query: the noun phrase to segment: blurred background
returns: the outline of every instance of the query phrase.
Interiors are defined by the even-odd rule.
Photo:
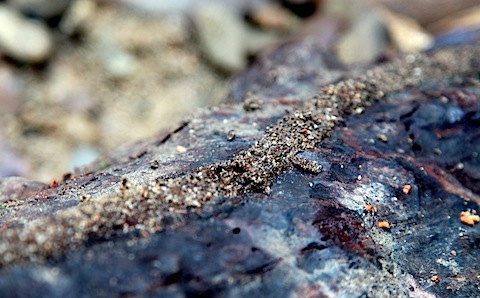
[[[400,53],[413,53],[456,42],[460,38],[461,42],[480,33],[480,0],[329,0],[58,0],[0,0],[0,179],[10,176],[21,176],[45,182],[60,178],[62,174],[94,160],[99,154],[172,128],[198,108],[218,105],[228,93],[229,83],[262,54],[278,45],[307,35],[320,36],[346,67],[361,67],[387,60]]]

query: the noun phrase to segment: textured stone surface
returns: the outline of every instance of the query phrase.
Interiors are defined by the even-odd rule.
[[[201,112],[174,131],[123,149],[100,159],[85,171],[65,176],[64,180],[44,187],[33,196],[10,201],[2,197],[0,247],[0,288],[3,293],[29,294],[35,288],[46,296],[85,295],[145,296],[152,295],[179,297],[192,296],[342,297],[349,296],[390,297],[437,295],[474,296],[478,294],[477,266],[479,234],[477,226],[465,226],[459,221],[460,212],[469,209],[478,211],[478,182],[480,145],[478,135],[480,100],[478,85],[479,47],[467,47],[443,51],[430,55],[408,56],[365,72],[355,79],[347,79],[320,89],[318,96],[305,100],[289,100],[275,94],[261,95],[244,79],[243,91],[234,90],[233,102],[212,110]],[[301,99],[323,79],[330,83],[328,72],[305,78],[304,84],[292,85],[280,91]],[[303,64],[285,66],[284,71],[309,66],[322,60],[303,59]],[[378,222],[389,222],[390,229],[378,229]],[[440,276],[440,284],[430,282],[433,275]],[[239,103],[235,98],[244,99],[248,103]],[[28,194],[27,185],[19,190]],[[268,66],[259,72],[273,70]]]

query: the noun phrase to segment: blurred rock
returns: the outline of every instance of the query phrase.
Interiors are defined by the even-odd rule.
[[[479,4],[479,0],[457,0],[453,1],[449,0],[438,0],[434,1],[430,0],[401,0],[403,1],[395,0],[366,0],[375,4],[380,4],[384,5],[392,11],[412,18],[422,25],[429,24],[454,13],[471,8]]]
[[[18,13],[3,5],[0,8],[0,52],[12,58],[22,62],[31,63],[39,63],[45,61],[49,56],[53,49],[53,41],[49,31],[45,25],[37,21],[26,19]]]
[[[212,2],[212,3],[203,5],[197,8],[193,14],[193,21],[196,27],[199,41],[202,51],[210,61],[218,67],[229,72],[236,72],[245,67],[247,61],[246,52],[246,48],[244,42],[245,30],[244,25],[239,15],[237,15],[226,6],[220,3]]]
[[[49,18],[61,15],[67,8],[72,0],[8,0],[7,3],[12,7],[28,15],[44,18]]]
[[[75,33],[84,27],[89,18],[94,12],[96,4],[93,0],[75,0],[65,13],[59,25],[60,30],[65,34],[70,35]]]
[[[399,15],[387,10],[381,10],[382,16],[388,29],[389,35],[394,44],[401,52],[408,53],[417,53],[430,47],[433,43],[433,37],[413,19],[405,16]]]
[[[441,32],[445,32],[457,29],[480,28],[480,5],[460,12],[437,21],[429,25],[428,28],[431,31],[436,33]]]
[[[299,24],[299,20],[291,13],[279,5],[274,3],[270,3],[261,6],[257,9],[254,9],[249,15],[253,23],[263,28],[283,32],[289,32],[295,29]]]
[[[385,25],[378,13],[374,10],[363,9],[362,13],[357,14],[350,26],[349,30],[340,38],[337,47],[339,58],[345,63],[350,65],[355,64],[366,64],[371,63],[378,59],[385,50],[388,44]]]
[[[100,49],[99,49],[103,59],[102,60],[106,73],[111,79],[125,79],[133,75],[138,68],[137,63],[135,57],[124,50],[118,45],[117,45],[107,37],[102,39],[103,42],[99,45]]]

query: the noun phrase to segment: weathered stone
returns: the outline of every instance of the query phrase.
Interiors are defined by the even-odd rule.
[[[26,19],[18,13],[12,10],[4,5],[0,5],[0,22],[3,26],[0,26],[0,52],[17,60],[29,63],[37,63],[42,62],[48,58],[53,48],[53,42],[50,33],[44,24],[40,22]]]
[[[480,146],[478,132],[480,101],[478,74],[479,46],[450,49],[426,55],[410,55],[376,67],[350,79],[346,71],[342,72],[345,79],[320,89],[317,96],[304,100],[286,100],[276,92],[301,96],[329,75],[306,76],[304,83],[268,93],[252,92],[262,100],[261,108],[245,111],[244,104],[231,97],[233,102],[208,111],[202,111],[174,131],[117,151],[78,173],[72,174],[12,206],[2,205],[0,221],[0,290],[4,293],[29,293],[34,289],[46,296],[81,295],[188,296],[212,296],[339,297],[352,296],[397,297],[434,295],[445,296],[449,288],[458,296],[476,296],[478,284],[475,273],[480,269],[473,260],[478,258],[478,226],[465,226],[459,219],[461,211],[479,211],[478,184]],[[243,78],[242,90],[230,94],[247,94],[256,85]],[[377,140],[379,133],[388,138],[388,143]],[[388,229],[378,229],[379,223],[388,223]],[[440,282],[432,285],[432,276],[438,276]],[[227,140],[232,129],[236,138]]]

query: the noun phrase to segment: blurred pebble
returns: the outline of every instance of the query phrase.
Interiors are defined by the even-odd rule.
[[[432,45],[434,41],[433,37],[414,20],[408,17],[396,14],[386,9],[382,9],[381,13],[387,27],[391,39],[395,46],[403,53],[416,53],[427,49]]]
[[[93,15],[96,7],[96,3],[92,0],[75,0],[70,6],[67,10],[62,18],[61,22],[59,24],[59,28],[62,33],[69,35],[71,35],[77,32],[84,27],[87,22],[89,17]]]
[[[463,29],[465,30],[473,28],[480,28],[480,5],[461,12],[447,17],[433,23],[428,26],[429,31],[437,33],[440,32],[446,32],[451,31],[457,29]]]
[[[245,29],[245,25],[239,15],[237,15],[228,7],[221,3],[214,2],[197,7],[192,16],[196,28],[201,49],[207,58],[215,65],[228,72],[236,72],[240,70],[245,66],[247,61],[246,50],[244,43]]]
[[[7,3],[12,7],[28,15],[43,18],[49,18],[61,15],[67,8],[71,1],[69,0],[8,0]]]
[[[275,3],[269,3],[258,8],[253,10],[249,15],[253,23],[265,29],[267,29],[284,32],[289,32],[294,30],[299,24],[299,20],[291,13],[279,5]]]
[[[18,13],[3,5],[0,5],[0,52],[19,61],[29,63],[37,63],[45,61],[51,53],[53,48],[53,42],[50,33],[45,25],[37,21],[29,20],[23,17]]]
[[[137,61],[135,57],[125,50],[108,36],[104,36],[100,41],[97,46],[100,54],[102,58],[102,63],[107,74],[109,78],[114,79],[124,79],[134,74],[137,68]]]
[[[479,0],[434,0],[436,1],[428,0],[369,0],[370,1],[382,7],[387,7],[390,11],[413,18],[420,24],[424,25],[429,24],[445,17],[450,16],[457,12],[469,9],[479,4]]]
[[[373,63],[376,59],[380,57],[385,50],[388,44],[387,36],[385,26],[380,16],[373,10],[364,10],[356,16],[348,31],[341,37],[337,45],[338,54],[341,60],[346,64],[366,64]]]

